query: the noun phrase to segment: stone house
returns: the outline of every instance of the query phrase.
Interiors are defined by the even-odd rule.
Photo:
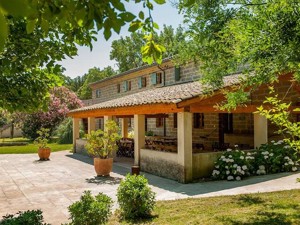
[[[281,137],[275,134],[276,127],[269,124],[267,119],[255,113],[257,107],[262,104],[268,92],[267,86],[262,86],[257,90],[249,93],[249,101],[247,105],[239,107],[229,113],[218,109],[214,106],[225,99],[222,90],[217,90],[211,95],[206,95],[204,88],[198,81],[200,77],[199,70],[196,64],[192,63],[178,67],[174,66],[171,60],[163,60],[162,65],[148,65],[128,71],[106,79],[90,84],[93,92],[93,98],[85,103],[85,107],[71,111],[68,116],[73,117],[74,151],[79,152],[83,149],[84,141],[79,139],[79,121],[86,121],[87,133],[91,130],[102,128],[107,119],[113,119],[120,123],[122,130],[122,136],[127,138],[129,129],[134,131],[134,164],[140,166],[140,170],[183,182],[190,182],[195,179],[210,176],[214,163],[220,152],[228,147],[232,148],[237,145],[244,149],[252,149],[274,139],[281,139]],[[300,88],[294,82],[291,89],[291,84],[288,74],[274,85],[280,97],[285,96],[285,100],[291,102],[293,106],[298,105]],[[225,76],[223,89],[235,88],[240,81],[239,74]],[[155,137],[144,137],[151,132]]]

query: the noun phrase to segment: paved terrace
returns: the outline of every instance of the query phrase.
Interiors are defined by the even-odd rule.
[[[129,162],[115,163],[113,171],[110,178],[99,178],[95,177],[92,161],[89,157],[63,151],[61,152],[52,153],[51,160],[42,162],[37,160],[38,158],[37,154],[22,154],[0,155],[0,217],[9,213],[15,213],[20,210],[37,209],[42,209],[45,221],[53,225],[60,224],[68,221],[68,212],[67,207],[75,201],[77,201],[84,190],[91,190],[94,195],[101,191],[111,197],[116,201],[116,191],[120,181],[130,170]],[[182,198],[203,197],[225,195],[230,195],[260,192],[267,192],[281,190],[300,189],[300,183],[296,183],[296,178],[300,177],[300,173],[283,173],[279,174],[253,177],[239,182],[216,181],[187,184],[181,184],[174,181],[162,178],[149,174],[145,174],[157,195],[157,200],[169,200]]]

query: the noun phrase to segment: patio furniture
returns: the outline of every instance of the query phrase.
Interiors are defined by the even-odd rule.
[[[118,147],[117,156],[122,157],[128,157],[133,158],[134,156],[134,140],[130,138],[121,138],[117,143]]]

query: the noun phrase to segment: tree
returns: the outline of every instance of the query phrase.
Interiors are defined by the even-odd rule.
[[[82,102],[78,98],[75,93],[66,88],[67,87],[56,87],[51,91],[50,100],[47,112],[41,111],[35,113],[29,114],[25,117],[22,129],[24,136],[33,140],[38,136],[36,132],[42,128],[46,128],[50,129],[51,135],[55,129],[66,117],[68,112],[73,109],[83,106]]]
[[[209,84],[214,88],[222,86],[222,78],[227,75],[233,73],[240,72],[246,76],[241,88],[234,94],[227,93],[231,100],[226,106],[228,108],[235,108],[237,104],[248,99],[247,93],[243,91],[243,87],[250,87],[255,88],[261,84],[270,83],[278,79],[280,75],[292,72],[295,79],[299,81],[300,51],[299,47],[300,41],[300,23],[299,19],[300,5],[298,1],[290,1],[286,0],[276,1],[254,0],[246,1],[242,0],[232,1],[227,0],[223,1],[191,0],[188,1],[180,0],[180,7],[186,18],[185,22],[188,24],[188,36],[191,41],[182,54],[181,61],[190,60],[195,58],[201,62],[201,68],[203,75],[202,81]]]
[[[141,53],[141,48],[145,45],[144,34],[140,32],[130,34],[130,36],[122,37],[118,40],[113,41],[111,47],[112,49],[110,53],[110,60],[116,60],[120,72],[122,72],[135,68],[139,67],[145,64],[143,60],[142,51]],[[178,54],[181,45],[184,45],[185,39],[183,28],[180,26],[174,31],[174,27],[164,25],[162,31],[158,34],[154,35],[154,39],[165,47],[166,51],[162,55],[163,58],[171,57],[172,56]]]
[[[93,0],[89,1],[61,0],[56,1],[36,0],[0,0],[0,6],[0,91],[0,107],[5,108],[11,111],[17,110],[22,111],[33,111],[41,107],[45,108],[49,99],[49,90],[55,86],[62,84],[55,74],[61,71],[60,67],[55,62],[62,59],[66,56],[73,57],[77,52],[77,48],[76,44],[89,46],[92,49],[92,41],[97,39],[95,36],[101,29],[106,40],[110,37],[113,31],[119,33],[122,27],[127,23],[131,23],[129,30],[133,32],[141,28],[147,34],[152,32],[158,26],[152,21],[151,12],[153,5],[150,0],[135,0],[136,5],[142,3],[144,8],[150,11],[147,17],[142,10],[137,16],[127,10],[121,0],[113,0],[101,1]],[[144,54],[149,62],[155,58],[158,62],[162,60],[160,53],[162,52],[163,48],[156,44],[152,38],[148,38],[148,45],[144,49]],[[153,0],[159,4],[163,4],[166,0]],[[47,68],[42,70],[39,68]]]
[[[116,73],[113,69],[112,67],[108,66],[109,67],[105,67],[102,71],[101,69],[96,67],[89,69],[88,73],[83,76],[85,81],[78,91],[78,95],[80,98],[81,99],[88,99],[92,98],[92,91],[90,87],[89,86],[90,83],[98,81],[111,76],[115,75]]]

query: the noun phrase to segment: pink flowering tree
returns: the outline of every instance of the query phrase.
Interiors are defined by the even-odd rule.
[[[51,134],[55,129],[67,116],[67,114],[70,110],[78,108],[83,106],[82,102],[76,95],[76,94],[67,88],[62,86],[63,87],[56,87],[51,91],[49,104],[48,105],[48,109],[45,111],[39,111],[35,113],[28,114],[25,118],[22,129],[24,136],[34,140],[37,136],[36,132],[42,128],[46,128],[50,129]]]

